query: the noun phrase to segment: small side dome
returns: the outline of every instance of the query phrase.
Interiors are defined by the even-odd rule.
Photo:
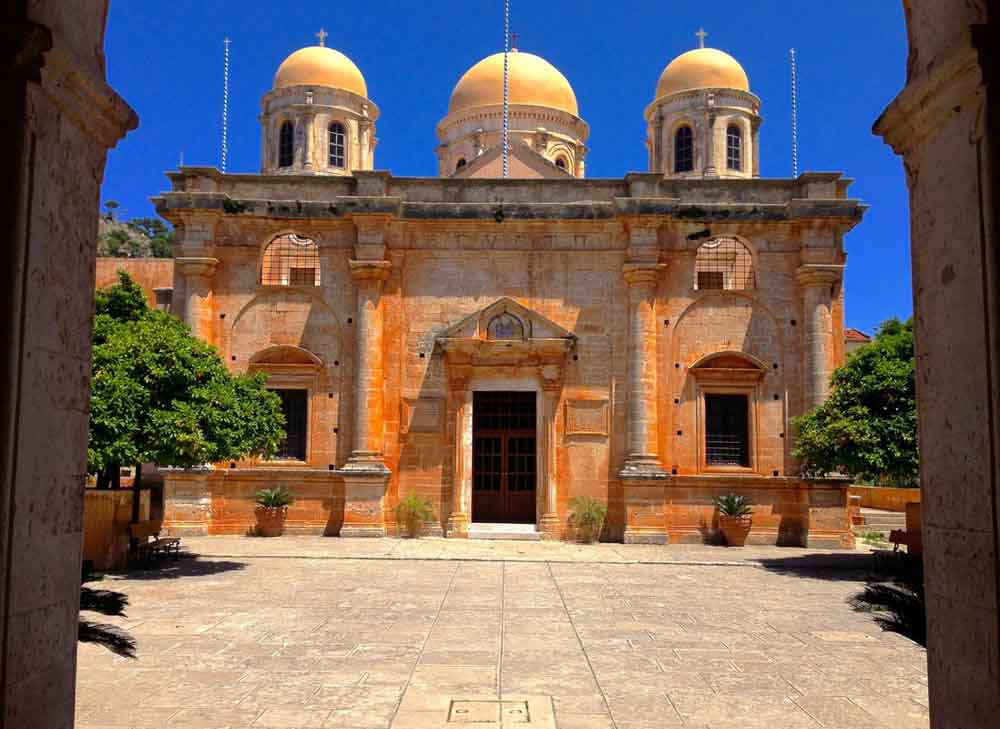
[[[658,99],[668,95],[688,90],[708,88],[734,89],[749,92],[750,86],[748,77],[742,66],[729,54],[714,48],[699,48],[682,54],[669,64],[661,76],[657,86],[656,97]]]
[[[342,89],[366,98],[368,94],[366,82],[360,70],[348,57],[334,49],[323,46],[310,46],[299,50],[289,56],[280,66],[275,76],[273,87],[277,89],[298,86],[315,86]]]
[[[529,105],[556,109],[579,117],[579,108],[575,92],[566,77],[547,61],[536,55],[514,50],[509,55],[509,78],[510,104]],[[497,53],[484,59],[471,68],[459,81],[453,90],[449,106],[449,114],[477,107],[503,105],[504,53]]]

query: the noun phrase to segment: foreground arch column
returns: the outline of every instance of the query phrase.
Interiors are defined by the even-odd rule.
[[[0,149],[0,227],[0,472],[0,728],[9,729],[73,727],[80,584],[84,478],[86,459],[95,260],[101,184],[108,149],[139,123],[136,115],[105,81],[103,39],[107,3],[78,0],[17,0],[5,4],[0,22],[5,40],[3,72],[0,76],[0,125],[5,133]]]

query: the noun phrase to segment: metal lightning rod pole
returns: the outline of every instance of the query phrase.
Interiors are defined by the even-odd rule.
[[[221,161],[221,169],[224,174],[227,169],[228,147],[228,133],[229,99],[230,61],[230,49],[231,41],[227,36],[224,40],[224,88],[222,122]]]
[[[510,0],[504,0],[504,73],[502,139],[502,178],[507,179],[509,171],[509,134],[510,112],[509,83],[510,25]]]
[[[799,151],[798,128],[798,92],[796,51],[793,47],[790,51],[791,73],[792,124],[792,156],[793,178],[799,177]]]

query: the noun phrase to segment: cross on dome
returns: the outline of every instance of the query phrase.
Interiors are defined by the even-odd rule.
[[[511,36],[511,40],[512,42],[511,46],[514,51],[518,49],[520,34],[515,32]]]
[[[315,35],[319,40],[319,44],[321,47],[325,47],[325,41],[329,34],[325,30],[322,26],[320,32]]]
[[[706,33],[702,27],[695,35],[699,38],[700,46],[701,48],[705,48],[705,39],[710,34]]]

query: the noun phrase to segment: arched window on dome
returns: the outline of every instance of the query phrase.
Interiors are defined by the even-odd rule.
[[[457,163],[456,166],[456,172],[457,172],[467,166],[467,162],[465,158],[460,158]]]
[[[333,122],[328,126],[329,144],[329,166],[340,169],[345,169],[347,165],[346,131],[344,125],[339,122]]]
[[[694,170],[694,136],[692,127],[685,125],[676,130],[674,142],[674,173],[690,172]]]
[[[742,171],[743,139],[742,129],[738,125],[732,124],[727,127],[727,169],[733,171]]]
[[[261,271],[261,284],[267,286],[319,286],[321,282],[320,258],[317,244],[312,240],[292,233],[277,237],[269,244],[264,253]]]
[[[728,237],[719,237],[704,243],[698,250],[696,260],[696,269],[694,285],[697,290],[750,290],[756,287],[755,274],[752,255],[746,245],[736,238]]]
[[[294,123],[290,121],[286,121],[281,124],[279,134],[278,157],[278,168],[284,168],[292,167],[294,163]]]
[[[565,157],[560,156],[556,158],[555,163],[556,166],[563,170],[568,170],[568,165]]]

